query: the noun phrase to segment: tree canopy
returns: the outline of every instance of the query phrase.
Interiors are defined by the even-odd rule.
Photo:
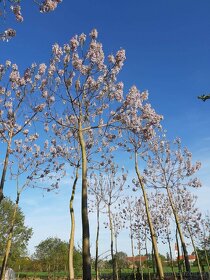
[[[43,271],[52,271],[56,270],[58,271],[62,270],[66,270],[68,262],[68,253],[69,247],[68,242],[64,241],[57,237],[50,237],[40,242],[36,247],[35,254],[34,252],[34,257],[37,261],[41,261]],[[76,270],[80,268],[81,270],[82,263],[82,259],[81,252],[75,249],[74,252],[74,260],[75,268]]]
[[[26,254],[28,242],[31,237],[33,233],[32,228],[26,226],[25,223],[25,217],[21,209],[19,208],[18,208],[16,216],[12,241],[12,246],[10,254],[10,262],[15,261],[15,259]],[[0,205],[0,257],[1,259],[4,255],[6,242],[10,227],[15,207],[15,203],[14,203],[10,200],[11,199],[5,198]]]

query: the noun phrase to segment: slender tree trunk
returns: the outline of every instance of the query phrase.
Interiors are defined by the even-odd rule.
[[[208,268],[208,272],[209,278],[210,280],[210,268],[208,256],[206,248],[206,245],[204,248],[205,253],[205,257]]]
[[[97,201],[97,225],[96,240],[96,250],[95,265],[96,280],[100,279],[99,278],[98,260],[99,252],[99,236],[100,224],[99,219],[100,217],[99,204]]]
[[[110,233],[111,245],[110,243],[111,249],[112,264],[112,268],[113,280],[117,279],[116,278],[115,264],[114,249],[114,239],[113,226],[111,214],[110,203],[108,206],[108,211],[109,223]]]
[[[87,159],[85,142],[83,137],[82,126],[80,120],[79,122],[79,129],[78,133],[79,141],[81,149],[82,157],[82,207],[81,212],[82,210],[82,242],[83,246],[82,247],[83,267],[83,280],[91,280],[91,268],[90,247],[90,241],[89,224],[88,213],[87,192]]]
[[[74,280],[74,265],[73,261],[74,249],[74,245],[75,227],[75,223],[74,208],[73,206],[75,193],[77,181],[78,179],[78,169],[79,167],[77,165],[76,172],[76,173],[72,189],[72,193],[71,195],[69,207],[71,220],[71,228],[69,244],[69,278],[70,280]]]
[[[134,280],[136,280],[136,272],[135,268],[134,255],[134,247],[133,236],[133,232],[131,222],[132,217],[131,219],[131,213],[129,219],[130,217],[130,230],[131,244],[132,259],[133,270]]]
[[[21,194],[17,193],[16,203],[15,206],[11,223],[6,245],[5,252],[3,260],[1,269],[0,280],[1,280],[5,279],[5,275],[8,259],[11,248],[12,242],[13,232],[16,219],[16,217],[19,201],[20,195]]]
[[[115,237],[115,266],[116,276],[116,280],[119,280],[119,271],[118,262],[117,255],[118,251],[117,242],[117,237],[116,233],[114,233]]]
[[[154,251],[155,257],[158,273],[159,279],[164,279],[164,274],[162,265],[158,250],[156,236],[153,226],[151,216],[149,209],[148,199],[147,196],[144,184],[138,167],[137,152],[135,152],[135,168],[138,179],[143,193],[144,200],[146,213],[148,221],[151,237],[153,247]]]
[[[139,249],[138,247],[139,251],[139,263],[140,267],[141,279],[143,280],[144,279],[143,272],[142,264],[141,255],[141,248],[140,237],[139,239],[139,244],[138,245]]]
[[[203,280],[203,276],[201,267],[200,262],[200,261],[196,247],[194,241],[189,225],[187,223],[187,228],[189,233],[193,248],[196,256],[198,267],[199,272],[201,280]]]
[[[152,259],[153,273],[155,276],[156,272],[156,262],[154,256],[154,250],[152,245],[152,247],[151,253]]]
[[[206,232],[205,228],[203,228],[204,238],[204,247],[205,257],[208,269],[208,279],[210,280],[210,266],[208,257],[206,245],[206,240],[205,242],[206,238]]]
[[[145,231],[145,247],[147,259],[147,266],[148,272],[149,280],[151,280],[150,269],[148,261],[148,256],[147,241],[147,237],[146,228]]]
[[[183,278],[182,272],[182,268],[180,262],[180,250],[178,238],[178,231],[176,227],[176,236],[177,250],[177,258],[178,268],[180,276],[180,279],[182,280]]]
[[[173,213],[175,219],[176,225],[180,238],[182,248],[184,256],[185,266],[187,272],[190,273],[191,270],[189,261],[188,254],[185,241],[184,238],[179,221],[178,215],[175,207],[173,201],[171,193],[168,186],[166,186],[166,188],[169,200]]]
[[[3,192],[4,186],[6,175],[9,159],[11,145],[13,132],[13,128],[9,134],[9,140],[7,144],[7,148],[4,162],[2,174],[1,178],[0,187],[0,204],[1,202],[2,201],[4,197]]]
[[[176,274],[174,269],[174,265],[173,260],[172,251],[170,239],[169,233],[167,231],[167,239],[169,247],[170,261],[173,275],[175,280],[177,279]]]

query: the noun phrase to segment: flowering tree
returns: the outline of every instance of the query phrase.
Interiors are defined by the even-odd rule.
[[[161,141],[157,138],[152,140],[150,144],[150,149],[151,153],[147,155],[146,160],[147,166],[144,171],[145,179],[147,184],[156,188],[162,188],[166,189],[171,208],[175,219],[176,225],[180,238],[184,254],[186,270],[190,273],[190,265],[187,250],[178,215],[173,198],[173,191],[177,189],[189,186],[194,187],[200,187],[201,184],[197,177],[193,178],[192,177],[194,174],[200,167],[200,162],[196,162],[193,166],[192,161],[192,154],[185,148],[183,151],[181,148],[181,144],[180,139],[176,139],[172,145],[168,141],[164,140]]]
[[[122,174],[119,174],[119,172],[118,167],[111,162],[107,168],[106,173],[107,174],[103,176],[103,185],[102,194],[101,192],[103,203],[104,203],[106,208],[106,212],[108,216],[108,222],[105,227],[108,227],[110,231],[110,236],[111,244],[110,242],[113,271],[113,279],[117,279],[118,280],[118,277],[117,264],[114,252],[114,243],[115,245],[115,251],[117,251],[117,237],[121,228],[121,224],[119,215],[115,212],[115,206],[119,204],[119,200],[122,194],[123,188],[126,181],[126,174],[122,168]]]
[[[147,242],[150,231],[149,229],[147,216],[145,208],[144,200],[141,196],[139,199],[135,199],[135,202],[133,210],[134,212],[134,237],[137,241],[138,253],[140,257],[142,248],[145,248],[147,259],[149,254],[148,253]],[[142,278],[143,276],[143,271],[142,267],[141,258],[140,259],[140,267],[142,274]],[[148,265],[147,264],[148,269],[149,279],[151,279],[150,276],[150,270]]]
[[[178,188],[174,195],[174,200],[176,209],[179,216],[180,222],[184,231],[185,237],[190,238],[197,261],[199,271],[200,275],[200,278],[203,279],[202,271],[199,257],[195,242],[196,238],[200,238],[201,226],[201,214],[197,207],[196,206],[197,196],[193,195],[188,191],[184,189],[180,189]]]
[[[23,75],[20,73],[16,64],[12,64],[10,61],[6,61],[5,65],[0,65],[0,83],[1,81],[0,90],[0,140],[3,146],[6,150],[1,173],[0,190],[0,203],[4,197],[3,192],[4,186],[10,155],[15,141],[20,135],[24,137],[28,135],[29,129],[36,119],[36,122],[45,107],[45,100],[35,91],[41,84],[42,78],[46,68],[45,64],[41,64],[38,66],[33,64],[24,71]]]
[[[71,196],[69,206],[71,221],[71,229],[69,243],[69,279],[72,280],[74,279],[74,257],[74,246],[75,228],[75,223],[74,206],[73,206],[75,194],[77,183],[79,176],[79,168],[80,166],[78,161],[78,164],[75,169],[75,174],[74,181],[73,183]]]
[[[89,211],[92,212],[96,211],[96,220],[97,225],[96,234],[96,240],[95,244],[96,246],[95,265],[96,280],[100,279],[99,278],[99,270],[98,266],[99,260],[99,244],[100,224],[100,214],[103,209],[104,209],[103,198],[103,176],[101,172],[97,176],[96,173],[92,172],[90,175],[89,182],[89,195],[90,193],[89,202],[90,204]]]
[[[172,230],[173,226],[172,221],[172,212],[168,198],[166,195],[160,192],[158,192],[159,196],[158,203],[158,217],[159,215],[158,222],[158,230],[159,236],[162,241],[165,245],[166,241],[168,244],[170,260],[170,262],[174,279],[176,279],[176,276],[173,262],[172,247],[171,243],[173,239],[172,236],[173,232]],[[155,198],[156,204],[155,202],[157,208],[157,201]],[[156,189],[156,193],[158,191],[160,191]]]
[[[201,251],[204,251],[205,258],[208,269],[209,272],[210,270],[210,265],[208,256],[210,253],[210,216],[206,214],[204,218],[202,218],[201,223],[202,229],[200,237],[201,237]]]
[[[88,45],[85,44],[86,38],[85,34],[73,37],[68,44],[61,47],[57,44],[54,45],[48,73],[40,88],[49,106],[48,118],[54,121],[55,128],[59,131],[59,127],[66,128],[61,132],[67,135],[71,143],[77,142],[80,148],[82,181],[82,216],[83,238],[83,275],[84,279],[91,279],[90,252],[88,211],[87,196],[87,184],[88,168],[94,153],[101,150],[106,147],[116,138],[116,134],[111,129],[118,120],[116,117],[116,108],[121,105],[123,97],[123,83],[116,83],[117,76],[123,65],[125,58],[125,54],[124,50],[118,51],[115,56],[111,55],[106,62],[101,43],[97,41],[97,31],[93,30],[90,34],[90,41]],[[113,103],[113,111],[111,107]]]
[[[123,220],[124,220],[125,226],[127,228],[129,228],[129,235],[131,243],[131,250],[133,261],[133,269],[134,279],[136,279],[136,274],[134,260],[134,236],[135,226],[134,228],[135,222],[135,202],[132,197],[127,196],[122,200],[121,204],[123,208],[120,212],[120,215]],[[138,232],[140,232],[140,229],[138,229]]]
[[[143,194],[148,222],[150,230],[151,237],[154,250],[157,267],[158,272],[160,279],[164,279],[164,275],[161,261],[159,256],[156,238],[149,208],[148,200],[143,178],[139,169],[138,160],[139,154],[142,152],[144,144],[151,140],[154,137],[156,128],[160,128],[160,121],[162,120],[162,116],[158,115],[148,102],[147,104],[148,96],[147,91],[141,92],[134,86],[133,86],[126,97],[121,110],[121,114],[120,118],[122,123],[122,126],[127,132],[126,142],[122,143],[119,143],[119,145],[125,147],[126,150],[133,153],[135,158],[135,169],[138,180],[137,179],[137,184],[141,189]]]
[[[162,238],[163,240],[163,234],[165,229],[164,224],[165,226],[165,219],[167,218],[168,214],[167,204],[165,205],[164,206],[165,198],[164,194],[159,191],[159,190],[154,191],[156,192],[152,192],[148,194],[149,205],[152,221],[157,240]]]
[[[63,166],[56,162],[54,158],[55,157],[48,148],[46,142],[42,148],[37,144],[39,136],[37,133],[31,134],[27,131],[21,138],[14,140],[14,144],[10,149],[10,160],[9,165],[10,175],[10,179],[15,181],[16,187],[16,201],[13,216],[11,222],[6,244],[5,253],[1,269],[1,275],[0,279],[4,279],[7,262],[9,255],[12,242],[14,227],[16,221],[16,217],[20,198],[21,194],[26,188],[30,187],[34,187],[38,185],[39,188],[50,190],[58,188],[58,184],[62,176],[62,172]],[[47,179],[50,186],[46,187],[42,186],[42,181]],[[55,175],[59,170],[59,175],[57,179]]]
[[[6,21],[6,18],[8,11],[11,11],[14,15],[16,19],[17,22],[23,22],[23,18],[24,19],[21,12],[21,0],[1,0],[0,3],[2,20]],[[55,10],[57,6],[63,0],[42,0],[44,1],[33,0],[33,2],[37,4],[39,6],[40,12],[44,13],[49,12]],[[5,40],[7,41],[16,35],[16,31],[13,29],[11,27],[0,33],[0,39],[4,41]]]
[[[46,113],[46,117],[44,125],[44,128],[47,133],[49,139],[51,139],[50,144],[50,150],[52,154],[54,154],[57,159],[66,169],[70,169],[72,173],[73,184],[72,187],[70,200],[69,205],[69,209],[71,222],[71,226],[69,242],[68,262],[69,272],[69,277],[71,280],[74,279],[74,251],[75,225],[74,204],[74,200],[77,184],[79,177],[79,171],[81,167],[81,161],[79,149],[78,144],[76,143],[69,142],[68,134],[66,135],[64,130],[65,130],[62,126],[58,127],[53,123],[51,128],[47,118],[48,114]]]

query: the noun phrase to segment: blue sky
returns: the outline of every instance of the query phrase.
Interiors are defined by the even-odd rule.
[[[24,16],[24,22],[18,25],[10,18],[5,27],[16,27],[17,37],[7,43],[0,42],[0,64],[9,58],[23,70],[33,62],[48,62],[52,44],[56,42],[62,44],[69,41],[72,36],[83,32],[87,34],[95,27],[99,32],[99,39],[102,43],[106,54],[114,53],[122,47],[126,50],[126,61],[120,77],[128,90],[134,83],[141,90],[148,89],[150,94],[150,101],[157,111],[164,116],[163,124],[169,138],[181,137],[183,145],[187,146],[193,153],[195,160],[201,160],[202,166],[200,177],[203,183],[203,189],[196,193],[199,197],[199,205],[203,211],[210,210],[208,199],[210,192],[209,180],[210,158],[210,101],[205,103],[197,99],[197,95],[210,92],[210,2],[206,0],[199,1],[195,0],[158,0],[149,0],[145,1],[135,0],[129,1],[121,0],[109,1],[83,0],[79,1],[63,0],[55,12],[43,15],[38,12],[38,8],[32,1],[23,1],[22,11]],[[33,196],[29,191],[24,194],[24,200],[20,203],[26,215],[26,222],[34,228],[34,236],[30,244],[30,251],[33,252],[33,246],[49,235],[56,235],[62,238],[68,239],[69,220],[68,215],[68,198],[70,194],[70,190],[66,181],[59,195],[47,194],[43,198],[41,192],[34,192]],[[82,240],[78,236],[77,241]]]

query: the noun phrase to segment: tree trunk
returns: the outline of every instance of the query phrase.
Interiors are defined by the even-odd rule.
[[[114,238],[113,227],[111,214],[110,203],[108,206],[108,211],[109,223],[110,233],[111,245],[110,243],[111,249],[112,265],[112,270],[113,280],[117,279],[116,278],[115,264],[114,249]]]
[[[208,279],[210,280],[210,267],[207,251],[205,239],[206,239],[206,234],[205,229],[203,229],[204,231],[204,247],[205,257],[208,269]]]
[[[176,274],[174,268],[173,258],[172,253],[171,245],[170,238],[168,231],[167,232],[167,239],[169,247],[170,261],[173,275],[175,280],[177,279]]]
[[[13,128],[9,134],[9,140],[7,144],[7,148],[4,162],[2,174],[1,178],[0,187],[0,204],[1,202],[2,201],[4,197],[3,192],[4,186],[6,175],[9,159],[10,150],[11,146],[13,132]]]
[[[200,276],[200,279],[203,280],[203,276],[201,267],[200,262],[200,261],[196,247],[194,241],[189,225],[187,223],[187,228],[189,233],[193,248],[196,256],[198,267],[199,272]]]
[[[99,205],[97,201],[97,225],[96,240],[96,250],[95,265],[96,280],[100,279],[99,278],[98,260],[99,252],[98,243],[99,245],[99,236],[100,224],[99,220],[100,216]]]
[[[178,231],[176,227],[176,237],[177,251],[177,258],[178,268],[180,276],[180,279],[182,280],[183,278],[182,272],[182,268],[180,262],[180,251],[178,237]]]
[[[115,268],[116,276],[116,280],[119,280],[119,271],[118,262],[117,255],[118,251],[117,244],[117,237],[116,232],[114,233],[115,239]]]
[[[130,229],[131,243],[132,260],[133,271],[134,279],[135,280],[136,280],[136,272],[135,268],[134,255],[134,247],[133,236],[133,232],[131,222],[132,218],[131,217],[131,213],[129,219],[130,217]]]
[[[167,193],[169,198],[169,200],[173,213],[175,219],[176,225],[180,238],[182,248],[184,256],[185,266],[187,272],[190,273],[191,269],[190,270],[190,265],[189,261],[188,254],[186,246],[182,232],[180,225],[179,220],[176,209],[174,205],[171,193],[168,186],[166,186]]]
[[[139,252],[139,263],[141,276],[141,280],[144,280],[143,271],[141,257],[141,246],[140,239],[139,237],[139,242],[138,246]]]
[[[79,140],[82,156],[82,210],[81,208],[82,214],[82,245],[83,269],[83,279],[86,280],[91,280],[91,268],[90,247],[90,242],[89,223],[88,214],[87,193],[87,159],[85,142],[83,137],[82,126],[80,120],[79,122],[79,129],[78,134]]]
[[[145,247],[147,259],[147,268],[148,272],[149,280],[151,280],[150,269],[148,260],[148,256],[147,241],[147,237],[146,228],[145,231]]]
[[[206,245],[204,249],[205,253],[205,257],[208,269],[208,275],[209,277],[208,276],[209,280],[210,280],[210,268],[208,256],[206,248]]]
[[[148,201],[146,192],[144,184],[138,167],[137,152],[135,152],[135,168],[138,179],[143,193],[143,195],[145,206],[146,213],[150,231],[152,243],[154,251],[157,267],[159,279],[164,279],[164,274],[162,265],[158,250],[157,244],[156,237],[152,222],[151,218],[151,214],[150,214]]]
[[[153,272],[154,276],[156,273],[156,262],[154,256],[154,250],[152,245],[151,255],[152,257],[152,262]]]
[[[14,226],[15,224],[17,211],[19,202],[20,194],[18,193],[17,195],[16,202],[15,206],[11,223],[6,245],[5,252],[3,260],[1,269],[0,280],[1,280],[5,279],[5,275],[8,259],[9,254],[11,249],[12,241]]]
[[[78,179],[78,169],[79,167],[77,165],[76,172],[76,173],[72,189],[72,193],[71,195],[69,208],[70,210],[71,224],[71,228],[69,244],[69,278],[70,280],[74,280],[74,265],[73,261],[74,249],[74,245],[75,227],[75,222],[74,209],[73,205],[75,193],[77,181]]]

